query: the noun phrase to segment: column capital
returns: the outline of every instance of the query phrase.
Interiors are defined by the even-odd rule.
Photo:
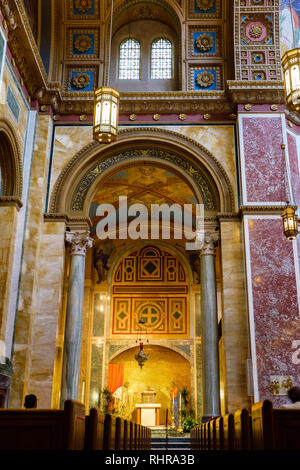
[[[93,243],[93,239],[90,237],[90,233],[88,232],[66,232],[66,242],[70,245],[71,251],[71,255],[73,255],[86,256],[87,250],[88,247],[92,247]]]
[[[206,232],[204,236],[203,246],[200,253],[200,256],[205,256],[210,255],[215,256],[216,252],[216,242],[217,242],[219,238],[219,234],[215,232]]]

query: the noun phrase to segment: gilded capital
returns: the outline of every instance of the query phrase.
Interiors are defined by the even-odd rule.
[[[71,251],[71,255],[87,256],[86,255],[87,249],[88,247],[92,247],[93,243],[93,239],[89,236],[89,232],[66,232],[66,242],[70,245]]]
[[[203,246],[201,250],[200,256],[204,256],[209,255],[215,256],[216,252],[216,248],[215,244],[218,238],[219,237],[210,232],[206,232],[204,237]]]

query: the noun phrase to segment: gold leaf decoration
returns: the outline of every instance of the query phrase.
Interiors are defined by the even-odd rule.
[[[196,47],[202,51],[207,51],[211,49],[212,49],[214,42],[212,37],[206,34],[202,35],[200,35],[196,40]]]
[[[196,78],[196,81],[199,86],[205,88],[210,87],[214,82],[214,75],[209,72],[203,72],[199,74],[198,74]]]
[[[75,48],[79,51],[84,53],[90,49],[92,45],[92,41],[90,37],[86,35],[81,35],[77,37],[75,41]]]
[[[206,11],[211,9],[212,8],[214,4],[214,0],[197,0],[197,6],[198,6],[200,10]]]
[[[77,10],[83,13],[85,13],[91,9],[92,7],[92,0],[75,0],[75,6]]]
[[[263,31],[262,27],[260,25],[256,24],[251,27],[249,32],[250,36],[257,39],[258,38],[262,35]]]
[[[72,83],[73,87],[80,89],[86,88],[89,84],[90,82],[90,78],[88,74],[84,73],[77,73],[72,79]]]

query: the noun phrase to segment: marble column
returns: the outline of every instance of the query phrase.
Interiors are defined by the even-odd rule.
[[[66,232],[66,240],[71,248],[70,268],[65,330],[64,343],[64,350],[62,376],[61,395],[61,407],[63,407],[66,399],[78,400],[79,369],[80,365],[81,339],[83,304],[85,272],[85,260],[87,248],[92,246],[92,240],[89,236],[89,232]]]
[[[200,256],[201,272],[201,300],[202,322],[202,344],[203,366],[203,422],[210,417],[220,415],[220,397],[219,374],[218,334],[217,300],[216,283],[215,252],[215,240],[212,234],[206,232]]]

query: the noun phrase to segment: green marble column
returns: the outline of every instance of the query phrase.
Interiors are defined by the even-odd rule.
[[[215,251],[214,238],[208,232],[205,236],[204,243],[200,256],[201,266],[201,300],[202,322],[202,346],[203,368],[203,421],[210,417],[220,415],[220,396],[219,373],[218,340],[217,294],[216,287]]]
[[[87,232],[83,233],[77,232],[66,232],[66,240],[71,248],[70,268],[65,330],[63,364],[61,390],[61,407],[64,407],[64,401],[68,399],[78,400],[78,391],[81,343],[82,318],[83,308],[85,270],[85,260],[87,247],[92,247],[92,240]]]

